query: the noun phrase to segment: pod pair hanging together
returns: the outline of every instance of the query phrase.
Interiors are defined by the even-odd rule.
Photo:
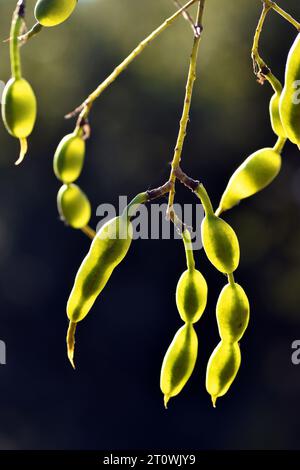
[[[181,318],[185,324],[179,329],[167,351],[163,361],[160,380],[160,386],[161,390],[164,395],[164,403],[166,408],[170,398],[179,394],[188,381],[194,369],[196,363],[198,351],[198,340],[196,332],[193,325],[199,321],[206,307],[207,301],[207,284],[203,276],[195,267],[191,240],[189,231],[185,230],[182,235],[187,259],[187,270],[183,273],[178,282],[176,290],[176,305]]]
[[[206,377],[206,388],[212,399],[213,406],[216,406],[216,400],[227,393],[238,372],[241,362],[241,355],[239,343],[247,327],[249,320],[250,308],[247,296],[241,286],[235,283],[231,276],[231,281],[222,290],[217,303],[216,311],[219,333],[221,340],[213,352],[208,363]]]
[[[53,165],[54,172],[57,178],[64,183],[58,192],[57,201],[58,210],[61,218],[64,222],[73,228],[80,229],[87,226],[90,220],[91,214],[91,206],[88,198],[82,190],[74,183],[78,178],[82,171],[84,163],[86,146],[82,129],[79,127],[72,133],[64,137],[59,144],[55,153]]]

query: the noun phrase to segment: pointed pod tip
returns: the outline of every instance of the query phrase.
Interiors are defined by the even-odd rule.
[[[74,370],[75,370],[74,356],[75,344],[75,336],[76,328],[77,324],[70,321],[66,339],[67,343],[67,355],[70,362]]]
[[[15,163],[16,166],[20,165],[23,161],[26,155],[28,149],[28,145],[27,140],[26,138],[21,138],[19,139],[20,143],[20,152],[18,160]]]
[[[68,351],[68,358],[70,362],[73,369],[76,370],[76,369],[74,361],[74,351]]]
[[[214,408],[216,408],[216,402],[218,397],[217,396],[213,396],[211,397],[212,403]]]
[[[164,395],[164,405],[165,409],[168,409],[168,403],[170,399],[170,395]]]

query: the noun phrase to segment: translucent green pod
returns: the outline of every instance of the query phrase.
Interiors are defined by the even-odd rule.
[[[58,179],[65,183],[71,183],[75,181],[79,176],[82,170],[83,165],[85,156],[85,142],[83,138],[79,135],[75,133],[71,133],[73,134],[66,135],[61,141],[58,146],[54,156],[53,168],[55,174]]]
[[[278,174],[281,168],[281,155],[272,148],[263,148],[249,156],[238,168],[231,177],[221,199],[217,214],[219,214],[235,206],[243,199],[247,198],[260,191],[270,184]]]
[[[281,120],[286,134],[290,141],[299,146],[300,146],[300,97],[299,93],[300,67],[300,34],[298,34],[288,55],[285,73],[285,82],[283,91],[281,95],[279,108]]]
[[[160,386],[161,390],[164,395],[165,408],[170,398],[178,395],[186,384],[192,373],[196,362],[198,350],[198,341],[197,336],[192,324],[186,324],[179,329],[167,351],[163,361],[160,380]]]
[[[91,208],[90,203],[87,197],[77,185],[73,184],[68,185],[64,184],[60,189],[58,193],[57,200],[57,204],[59,213],[61,217],[67,224],[76,229],[80,229],[88,225],[91,215]]]
[[[206,281],[202,274],[197,269],[187,269],[181,276],[178,282],[176,292],[176,302],[179,313],[183,321],[186,322],[194,323],[198,321],[202,315],[205,309],[207,301],[207,292],[208,290]]]
[[[126,255],[130,247],[132,239],[132,225],[127,215],[122,215],[107,222],[100,230],[97,234],[92,243],[89,251],[82,263],[78,271],[67,305],[67,315],[71,322],[75,323],[84,319],[89,312],[97,298],[107,283],[114,269],[123,259]]]
[[[238,342],[233,344],[221,341],[212,353],[207,366],[206,379],[206,387],[207,391],[211,396],[214,408],[216,405],[216,399],[226,394],[235,378],[239,369],[241,362],[241,355]]]
[[[246,294],[242,287],[236,283],[232,283],[225,286],[221,292],[217,303],[216,312],[219,331],[220,336],[224,341],[233,343],[239,341],[242,337],[249,323],[250,305]]]
[[[77,0],[38,0],[36,4],[34,13],[36,19],[42,26],[49,27],[55,26],[62,23],[70,17],[75,8],[77,4]]]
[[[203,246],[207,256],[212,264],[221,272],[230,274],[235,271],[239,263],[240,255],[239,243],[236,235],[233,229],[222,219],[214,215],[206,215],[202,222],[201,229]]]
[[[269,107],[270,119],[272,128],[274,133],[279,137],[286,138],[286,133],[282,123],[279,110],[279,106],[281,95],[282,94],[276,91],[271,98]]]
[[[36,98],[31,86],[25,79],[21,78],[17,79],[13,78],[8,81],[5,87],[2,97],[2,117],[6,128],[11,135],[17,138],[22,139],[28,137],[32,131],[36,120],[37,108]]]

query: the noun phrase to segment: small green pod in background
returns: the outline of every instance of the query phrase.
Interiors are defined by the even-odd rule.
[[[69,18],[73,12],[77,4],[77,0],[38,0],[36,4],[34,13],[37,21],[43,26],[48,27],[52,27],[61,24]]]
[[[186,384],[194,369],[197,357],[198,349],[198,341],[197,336],[192,324],[188,323],[179,329],[167,351],[163,361],[160,380],[160,386],[161,390],[164,395],[164,403],[166,408],[170,398],[178,395]]]
[[[206,388],[212,399],[213,405],[215,408],[217,398],[224,396],[229,389],[237,374],[241,363],[241,355],[238,342],[233,344],[221,341],[214,350],[208,362],[206,376]]]
[[[287,138],[293,143],[300,146],[300,97],[299,93],[300,69],[300,34],[298,34],[289,52],[286,64],[285,75],[285,82],[282,94],[281,94],[279,110],[281,119]]]
[[[216,311],[219,333],[222,340],[232,343],[239,341],[242,337],[249,323],[250,307],[246,293],[240,285],[236,283],[230,283],[225,286],[221,292],[217,304]]]
[[[73,228],[80,229],[88,225],[91,215],[91,208],[90,203],[87,197],[83,192],[77,185],[73,184],[68,185],[64,184],[60,189],[58,193],[57,200],[57,205],[60,216],[62,220]]]
[[[201,317],[206,307],[208,290],[206,281],[202,274],[196,269],[191,270],[187,269],[181,276],[178,282],[176,292],[176,302],[179,313],[183,321],[193,323],[197,322]]]
[[[229,224],[220,218],[214,215],[206,215],[202,222],[201,229],[203,247],[209,260],[220,272],[229,274],[235,271],[239,263],[240,255],[239,243],[236,234]]]
[[[85,155],[85,141],[82,136],[75,132],[65,136],[61,141],[58,146],[55,153],[54,158],[53,167],[56,177],[64,183],[71,183],[75,181],[79,177],[83,167]]]
[[[247,198],[260,191],[270,184],[273,181],[280,171],[281,167],[281,155],[272,148],[263,148],[249,156],[238,168],[231,177],[223,194],[218,208],[216,214],[220,214],[236,205],[243,199]]]

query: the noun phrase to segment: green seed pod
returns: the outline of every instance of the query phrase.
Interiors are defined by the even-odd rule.
[[[69,225],[74,228],[80,229],[88,225],[91,215],[91,208],[90,203],[87,197],[77,185],[73,184],[68,185],[64,184],[60,189],[58,193],[57,200],[57,204],[59,213],[62,219]]]
[[[187,269],[181,276],[178,282],[176,292],[176,302],[179,313],[183,321],[186,322],[194,323],[198,321],[202,315],[205,309],[207,301],[207,292],[208,290],[206,281],[202,274],[197,269]]]
[[[89,312],[97,298],[107,283],[115,267],[121,262],[128,252],[132,239],[132,225],[126,214],[108,221],[98,232],[91,245],[89,252],[83,261],[76,276],[74,285],[67,304],[67,315],[71,322],[75,323],[84,319]]]
[[[178,395],[186,384],[192,373],[196,362],[198,350],[198,341],[197,336],[192,324],[186,324],[179,329],[167,351],[163,361],[160,380],[160,386],[161,390],[164,395],[165,408],[170,398]]]
[[[281,155],[272,148],[264,148],[250,155],[238,168],[231,177],[221,199],[217,214],[219,214],[229,209],[238,204],[241,200],[249,197],[258,192],[270,184],[278,174],[281,168]]]
[[[60,180],[65,183],[71,183],[75,181],[79,176],[82,170],[85,154],[85,141],[80,135],[76,135],[76,133],[72,133],[64,137],[59,144],[55,153],[53,166],[55,175]]]
[[[235,378],[239,369],[241,362],[241,355],[239,345],[237,342],[232,344],[221,341],[212,353],[207,366],[206,379],[206,388],[212,399],[213,405],[215,408],[217,398],[225,395]]]
[[[232,284],[227,284],[221,292],[217,303],[216,312],[220,337],[225,341],[231,343],[238,342],[242,337],[248,325],[250,309],[249,302],[246,294],[240,285],[234,283]]]
[[[236,235],[233,229],[222,219],[214,215],[206,215],[202,222],[201,229],[203,246],[207,256],[212,264],[221,272],[230,274],[235,271],[239,263],[240,255],[239,243]]]
[[[290,141],[299,146],[300,146],[300,103],[299,94],[296,90],[299,88],[300,72],[300,34],[298,34],[290,51],[287,60],[285,74],[285,83],[280,102],[280,116],[286,135]]]
[[[2,97],[2,117],[7,130],[13,136],[20,139],[28,137],[31,133],[35,124],[37,109],[36,99],[33,91],[29,83],[24,78],[16,79],[12,78],[8,82],[5,87]]]
[[[286,133],[283,126],[280,115],[279,108],[280,99],[281,97],[281,93],[275,92],[272,97],[270,101],[269,111],[270,113],[270,118],[273,131],[278,137],[286,138]]]
[[[35,7],[35,12],[34,12],[36,20],[43,26],[50,27],[58,25],[62,23],[70,17],[75,8],[77,4],[77,0],[38,0]]]

